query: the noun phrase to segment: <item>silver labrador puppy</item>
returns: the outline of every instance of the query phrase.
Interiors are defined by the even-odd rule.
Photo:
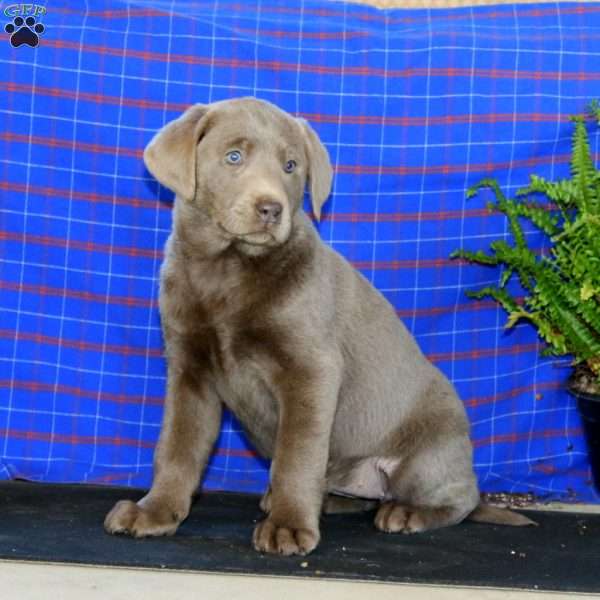
[[[272,459],[270,489],[260,504],[269,515],[254,529],[253,542],[256,550],[288,555],[309,553],[318,545],[320,511],[349,511],[378,505],[374,526],[383,531],[413,533],[457,523],[464,519],[519,525],[530,524],[530,520],[509,511],[481,505],[473,467],[468,423],[463,406],[449,381],[428,361],[384,297],[342,257],[324,244],[300,206],[307,180],[316,217],[330,192],[332,172],[328,154],[310,126],[264,101],[244,98],[191,107],[157,134],[145,150],[144,159],[151,174],[176,193],[173,229],[166,246],[161,272],[160,309],[168,366],[168,387],[161,433],[155,455],[153,488],[138,503],[120,501],[104,520],[107,532],[145,536],[173,534],[186,515],[219,431],[222,403],[234,412],[260,453]]]

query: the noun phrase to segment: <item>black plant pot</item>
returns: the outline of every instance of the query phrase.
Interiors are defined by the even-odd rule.
[[[577,385],[577,380],[575,376],[571,376],[567,382],[567,390],[576,398],[578,409],[582,418],[585,436],[588,448],[588,452],[595,488],[600,494],[600,394],[592,393],[579,389]]]

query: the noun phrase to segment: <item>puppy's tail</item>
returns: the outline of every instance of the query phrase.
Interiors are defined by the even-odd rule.
[[[513,526],[538,526],[538,523],[521,514],[512,511],[506,508],[502,508],[491,506],[486,504],[480,503],[465,519],[476,522],[504,525]]]

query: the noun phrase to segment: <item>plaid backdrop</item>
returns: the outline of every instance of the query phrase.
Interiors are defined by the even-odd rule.
[[[334,190],[318,228],[323,239],[344,255],[386,295],[428,355],[455,383],[471,418],[476,470],[484,491],[532,491],[538,495],[594,501],[581,424],[572,399],[563,391],[568,363],[539,357],[540,341],[527,323],[505,332],[505,314],[494,303],[468,300],[465,290],[499,281],[497,271],[448,260],[455,248],[484,249],[499,236],[507,236],[506,220],[485,210],[485,194],[466,202],[465,189],[485,176],[495,176],[509,194],[525,184],[531,171],[550,178],[567,175],[572,125],[568,119],[600,94],[600,3],[557,3],[446,10],[379,11],[353,4],[307,0],[266,0],[258,2],[71,2],[52,0],[35,17],[44,27],[37,47],[11,45],[8,32],[0,40],[0,431],[0,478],[150,486],[153,454],[161,419],[166,379],[157,306],[157,274],[171,221],[172,193],[160,187],[144,168],[141,152],[155,131],[191,104],[252,94],[309,120],[329,150],[336,173]],[[231,416],[226,414],[218,444],[203,484],[209,489],[261,491],[267,482],[269,464],[257,457]],[[13,6],[3,4],[3,20],[18,29]],[[546,241],[530,231],[529,243],[541,249]],[[592,130],[591,141],[598,156],[600,137]]]

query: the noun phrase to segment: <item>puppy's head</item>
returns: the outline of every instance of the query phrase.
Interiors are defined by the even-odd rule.
[[[317,218],[331,189],[332,169],[327,152],[310,126],[303,120],[294,118],[269,103],[251,98],[243,98],[206,105],[194,105],[179,118],[169,123],[151,140],[144,153],[145,165],[160,182],[174,191],[181,200],[191,203],[207,214],[222,236],[251,247],[272,247],[283,243],[289,238],[294,213],[300,209],[305,185],[309,182],[313,211]]]

